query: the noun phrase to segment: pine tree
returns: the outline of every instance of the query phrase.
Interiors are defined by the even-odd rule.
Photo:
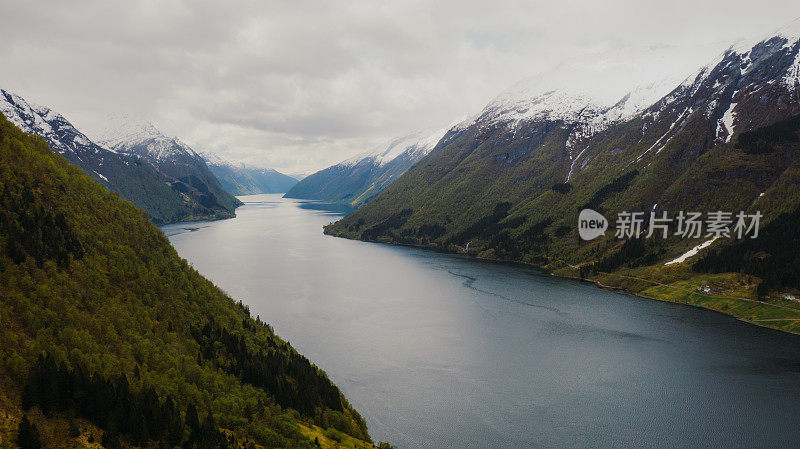
[[[75,420],[70,420],[69,423],[69,434],[71,438],[76,438],[80,436],[80,429]]]
[[[199,418],[197,410],[194,403],[190,403],[187,408],[186,415],[185,424],[193,431],[197,431],[200,427]]]
[[[24,414],[18,428],[17,445],[22,449],[41,449],[41,438],[38,429],[35,424],[29,421],[27,415]]]
[[[109,449],[121,449],[122,447],[119,437],[116,433],[106,431],[103,435],[101,439],[101,443],[104,448]]]

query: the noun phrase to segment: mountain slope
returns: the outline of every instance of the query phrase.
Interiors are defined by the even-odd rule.
[[[165,135],[148,122],[127,117],[111,118],[109,126],[98,138],[99,143],[117,153],[137,158],[155,169],[186,202],[190,203],[198,210],[198,214],[212,219],[219,218],[229,218],[235,216],[235,208],[243,203],[224,190],[203,159],[188,146],[176,138]]]
[[[305,177],[286,193],[285,197],[320,200],[333,203],[342,203],[357,207],[365,203],[378,194],[418,161],[430,152],[445,132],[446,128],[434,131],[417,132],[392,140],[386,145],[369,152],[364,153]]]
[[[180,258],[164,236],[141,211],[102,188],[60,156],[53,153],[44,140],[24,133],[0,116],[0,310],[0,423],[0,440],[11,443],[19,428],[31,436],[31,421],[47,447],[91,446],[102,441],[103,447],[120,448],[120,442],[137,446],[202,447],[313,447],[314,434],[329,444],[326,435],[360,447],[371,447],[364,423],[325,374],[273,333],[268,325],[249,316],[248,308],[230,299]],[[314,425],[332,429],[323,433]]]
[[[244,195],[278,193],[284,193],[297,184],[298,180],[273,169],[254,167],[241,163],[237,163],[225,160],[213,154],[202,154],[209,168],[224,189],[232,195]]]
[[[696,278],[708,280],[690,269],[699,257],[663,266],[709,238],[630,239],[626,241],[614,238],[613,221],[620,211],[652,213],[695,211],[763,212],[765,224],[785,214],[789,221],[800,204],[800,155],[795,118],[800,111],[798,21],[788,28],[753,45],[734,47],[646,108],[632,114],[625,104],[637,95],[625,95],[619,103],[578,96],[570,92],[529,92],[521,98],[502,97],[488,106],[474,122],[450,130],[435,149],[375,199],[326,229],[327,233],[350,238],[401,243],[469,253],[485,257],[534,263],[565,275],[590,277],[637,292],[647,292],[654,284],[629,278],[658,279],[663,283]],[[763,263],[750,247],[748,259],[740,262],[736,270],[756,277],[739,279],[744,297],[756,298],[755,284],[761,282],[760,292],[799,289],[784,279],[764,279]],[[600,211],[612,222],[612,230],[596,240],[585,242],[577,237],[577,213],[585,207]],[[722,238],[705,249],[703,255],[737,242]],[[800,331],[797,320],[769,324]],[[722,264],[711,261],[700,271],[720,271]],[[690,295],[683,299],[694,304],[699,301]],[[786,259],[783,255],[770,253],[766,257]]]
[[[200,211],[195,210],[182,196],[167,185],[163,177],[151,167],[138,159],[114,153],[94,143],[78,130],[61,115],[46,107],[30,104],[17,95],[0,89],[0,111],[9,120],[25,132],[42,136],[54,150],[82,169],[97,182],[146,211],[155,223],[162,224],[184,220],[203,215]]]

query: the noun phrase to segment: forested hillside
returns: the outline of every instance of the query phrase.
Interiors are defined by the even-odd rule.
[[[99,185],[50,149],[44,139],[26,134],[0,116],[0,446],[26,448],[103,447],[328,447],[334,443],[347,447],[371,447],[365,423],[327,376],[280,338],[259,318],[251,317],[247,307],[232,300],[180,258],[164,236],[140,210]]]
[[[718,309],[761,324],[800,332],[797,274],[799,248],[791,230],[797,228],[800,203],[800,96],[800,21],[790,28],[749,47],[733,47],[658,100],[629,117],[611,112],[633,97],[626,95],[611,108],[594,106],[582,96],[549,91],[533,97],[498,97],[471,123],[450,130],[431,153],[370,202],[338,222],[325,227],[328,234],[373,241],[399,243],[538,265],[563,275],[586,278],[638,293]],[[621,212],[641,213],[645,235],[652,215],[674,217],[681,211],[707,214],[713,212],[762,214],[762,232],[757,240],[715,239],[705,232],[684,239],[673,220],[666,238],[615,238],[616,219]],[[605,214],[612,228],[594,241],[584,241],[578,237],[578,214],[587,208]],[[722,296],[694,294],[698,290],[724,292]]]

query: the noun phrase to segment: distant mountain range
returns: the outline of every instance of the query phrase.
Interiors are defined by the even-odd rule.
[[[413,165],[429,153],[448,129],[444,128],[439,130],[419,131],[395,139],[373,150],[361,154],[305,177],[286,193],[286,198],[314,199],[334,203],[341,203],[354,207],[362,205],[377,195]]]
[[[0,113],[23,131],[43,137],[51,147],[98,182],[146,212],[154,223],[163,224],[181,221],[232,217],[240,202],[222,189],[201,158],[187,146],[176,139],[165,136],[147,122],[116,120],[112,128],[105,132],[102,144],[94,142],[76,128],[60,114],[44,106],[31,104],[18,95],[0,89]]]
[[[61,115],[47,107],[29,104],[22,97],[0,89],[0,112],[10,121],[25,132],[38,135],[44,138],[51,147],[73,164],[79,167],[96,181],[148,213],[151,219],[158,225],[182,220],[194,215],[193,207],[165,182],[164,177],[151,166],[138,158],[115,153],[93,142],[85,135],[79,131]]]
[[[653,283],[631,279],[659,279],[662,283],[686,282],[690,293],[699,282],[717,282],[750,298],[800,289],[800,265],[795,256],[800,248],[796,230],[800,225],[800,21],[756,42],[736,45],[680,83],[658,82],[612,96],[602,89],[587,92],[581,84],[554,87],[542,79],[523,83],[498,96],[478,116],[448,130],[432,151],[386,189],[355,212],[325,229],[328,234],[366,240],[400,243],[536,264],[564,275],[587,277],[643,294],[658,296]],[[643,213],[646,231],[650,214],[719,211],[763,213],[761,238],[748,242],[705,236],[689,240],[675,235],[673,222],[669,239],[615,239],[614,220],[622,211]],[[577,234],[577,213],[586,207],[603,213],[612,223],[612,230],[594,241],[582,241]],[[788,321],[770,324],[800,330],[800,322]],[[698,300],[690,294],[680,299],[695,304]],[[708,307],[727,311],[720,302]],[[576,73],[572,78],[588,78],[588,74]]]
[[[254,167],[243,163],[229,161],[211,153],[203,153],[202,155],[211,171],[216,177],[223,188],[228,192],[234,195],[266,194],[275,193],[285,193],[297,183],[298,179],[269,168]]]
[[[207,165],[204,159],[191,148],[176,138],[163,134],[150,123],[144,120],[127,117],[117,117],[110,120],[108,128],[98,135],[98,142],[116,153],[136,158],[155,168],[162,176],[174,191],[178,193],[186,203],[192,206],[194,216],[206,218],[229,218],[235,215],[235,208],[243,204],[224,189]]]

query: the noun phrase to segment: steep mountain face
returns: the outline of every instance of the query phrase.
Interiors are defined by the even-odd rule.
[[[199,214],[207,218],[229,218],[235,216],[235,208],[243,203],[224,190],[203,159],[187,145],[176,138],[164,135],[149,122],[128,117],[116,117],[111,120],[108,128],[98,136],[98,143],[117,153],[137,158],[154,168],[185,201],[192,204],[198,210]]]
[[[285,197],[320,200],[333,203],[343,203],[356,208],[367,202],[396,180],[407,170],[430,152],[445,133],[446,128],[434,131],[420,131],[392,140],[386,145],[369,152],[364,153],[305,177],[286,193]]]
[[[453,251],[464,251],[485,257],[536,263],[566,275],[599,276],[603,273],[658,267],[674,279],[693,277],[689,269],[701,255],[666,267],[662,265],[708,239],[614,239],[614,220],[619,212],[661,212],[762,211],[765,224],[785,213],[791,214],[800,204],[800,149],[796,117],[800,110],[798,75],[800,64],[799,22],[753,45],[737,45],[661,97],[647,103],[660,89],[657,85],[633,91],[616,102],[555,91],[531,92],[524,96],[503,95],[489,105],[475,121],[450,130],[431,153],[366,206],[325,229],[327,233],[346,237],[426,246]],[[583,207],[601,211],[612,223],[612,230],[596,240],[584,242],[577,237],[577,214]],[[736,241],[721,238],[703,250],[707,254]],[[768,288],[800,288],[775,279]],[[757,259],[741,270],[758,276]],[[620,284],[620,280],[603,279],[603,283]]]
[[[162,224],[183,220],[202,215],[177,192],[172,189],[155,169],[137,158],[111,152],[93,142],[77,129],[60,114],[46,107],[29,104],[22,97],[0,89],[0,110],[5,117],[25,132],[38,135],[44,138],[52,148],[73,164],[79,167],[97,182],[146,211],[155,223]]]
[[[444,226],[453,232],[470,227],[473,221],[491,213],[496,204],[508,201],[524,202],[549,191],[553,185],[565,182],[582,166],[578,162],[583,156],[590,140],[611,127],[628,121],[669,91],[669,81],[663,81],[625,91],[599,89],[600,94],[586,89],[579,83],[561,83],[562,73],[549,73],[544,79],[533,78],[513,86],[488,104],[480,114],[448,130],[428,156],[422,159],[393,185],[372,201],[378,202],[341,221],[344,226],[361,223],[365,226],[381,222],[401,210],[425,210],[425,216],[411,213],[406,219],[418,226]],[[329,232],[339,233],[343,229],[335,225]],[[446,234],[436,231],[436,239],[444,239]],[[578,79],[589,79],[589,74],[579,74]],[[421,242],[432,236],[422,235]],[[374,237],[372,231],[364,237]]]
[[[202,155],[211,171],[225,190],[233,195],[241,195],[285,193],[299,181],[274,169],[254,167],[241,163],[232,162],[221,158],[216,155],[208,153]]]
[[[180,258],[165,236],[134,206],[103,188],[48,147],[45,141],[24,133],[0,116],[0,364],[0,439],[10,448],[19,433],[40,435],[43,448],[68,448],[85,446],[87,440],[103,447],[204,447],[227,448],[262,447],[310,448],[317,437],[324,447],[333,447],[335,437],[344,447],[371,448],[364,421],[325,374],[274,333],[269,325],[250,315],[247,307],[232,300]]]

